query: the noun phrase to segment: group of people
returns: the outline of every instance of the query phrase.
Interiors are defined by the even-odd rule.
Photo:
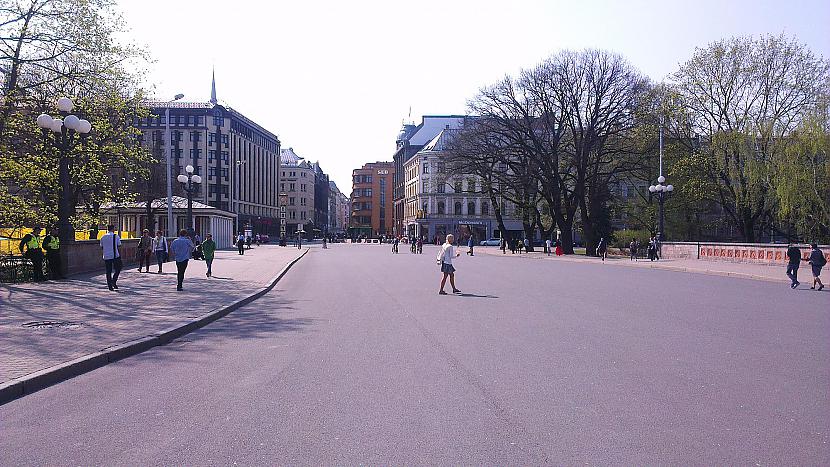
[[[172,256],[177,266],[177,290],[182,292],[185,273],[190,259],[197,258],[203,259],[207,265],[206,277],[212,277],[212,265],[215,257],[216,245],[211,233],[206,234],[203,241],[197,233],[191,236],[187,229],[180,230],[178,237],[169,243],[161,230],[157,230],[155,236],[151,238],[149,229],[144,229],[136,249],[136,256],[139,264],[138,271],[144,270],[149,274],[151,262],[154,258],[158,267],[157,274],[163,274],[163,265]],[[102,248],[108,288],[112,290],[118,290],[117,282],[122,266],[122,260],[120,250],[121,240],[113,225],[109,225],[106,234],[102,236],[99,242]]]
[[[31,233],[25,235],[21,240],[18,246],[19,250],[23,256],[31,261],[33,266],[33,280],[37,282],[47,280],[43,273],[43,261],[45,257],[50,278],[54,280],[63,279],[60,254],[60,240],[58,234],[58,229],[55,227],[50,228],[49,232],[45,237],[41,239],[41,228],[35,227]]]
[[[656,236],[652,236],[649,240],[646,247],[647,249],[647,256],[650,261],[660,261],[661,247],[659,238]],[[640,241],[636,238],[633,238],[629,244],[630,261],[636,261],[638,253],[641,247]]]
[[[807,263],[811,266],[811,270],[813,277],[812,290],[822,290],[824,286],[820,278],[821,270],[827,263],[825,256],[816,243],[812,243],[809,255],[805,258],[802,257],[801,250],[793,244],[788,245],[787,254],[788,261],[786,273],[791,281],[791,288],[794,289],[801,285],[797,278],[799,266],[802,261]]]

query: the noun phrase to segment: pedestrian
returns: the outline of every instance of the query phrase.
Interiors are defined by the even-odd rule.
[[[524,249],[525,249],[525,253],[529,253],[530,249],[530,241],[526,236],[523,241]]]
[[[188,232],[185,228],[179,231],[179,237],[174,240],[170,247],[175,259],[177,268],[177,290],[182,292],[185,272],[194,247],[193,243],[188,236]]]
[[[102,236],[99,242],[102,249],[106,275],[107,285],[110,290],[118,290],[117,282],[123,264],[119,250],[121,243],[120,237],[116,234],[114,225],[107,225],[107,233]]]
[[[43,247],[46,251],[47,266],[49,271],[50,277],[52,280],[64,279],[61,266],[60,247],[60,241],[57,227],[53,227],[49,229],[49,234],[44,238]]]
[[[818,285],[817,290],[822,290],[824,286],[820,278],[822,268],[826,265],[827,261],[822,251],[818,247],[816,243],[811,244],[812,249],[809,256],[808,262],[811,266],[813,277],[813,285],[810,289],[816,289],[816,285]]]
[[[212,265],[215,256],[216,244],[212,238],[212,234],[207,232],[205,240],[201,244],[201,250],[205,261],[207,266],[207,270],[206,275],[208,278],[212,277]]]
[[[648,259],[653,262],[656,258],[656,242],[655,237],[651,237],[648,244],[647,249]]]
[[[21,240],[18,246],[20,253],[32,262],[33,266],[33,277],[34,281],[39,282],[45,280],[43,273],[43,259],[42,240],[40,237],[41,228],[35,227],[30,234],[26,234]]]
[[[236,240],[236,245],[238,249],[238,254],[240,255],[244,255],[245,237],[243,233],[239,231],[239,233]]]
[[[504,254],[506,254],[507,244],[506,240],[502,237],[499,241],[499,247],[503,253]]]
[[[447,278],[449,277],[453,293],[461,293],[461,291],[456,287],[454,277],[455,269],[452,264],[453,258],[460,257],[460,252],[456,252],[452,243],[454,239],[453,234],[447,234],[446,240],[438,254],[437,258],[437,262],[440,266],[441,271],[443,275],[440,286],[439,295],[448,295],[444,290]]]
[[[562,256],[563,254],[563,250],[562,248],[560,239],[557,239],[555,243],[555,252],[556,256]]]
[[[260,246],[261,244],[261,236],[260,234],[256,234],[255,239],[256,246]],[[325,240],[325,238],[323,239]],[[325,245],[325,241],[324,242]]]
[[[516,245],[515,240],[511,238],[507,240],[509,247],[510,251],[511,249],[511,254],[515,254],[516,249]]]
[[[399,244],[400,240],[399,237],[396,236],[392,242],[392,253],[397,254],[399,251]]]
[[[800,283],[797,279],[798,271],[802,259],[801,256],[801,252],[799,248],[790,243],[788,246],[786,254],[788,259],[788,262],[786,272],[791,281],[791,288],[793,289],[797,288]]]
[[[418,237],[417,242],[417,246],[416,244],[418,254],[422,254],[423,252],[423,237]]]
[[[605,261],[607,254],[607,245],[605,240],[604,237],[601,237],[596,250],[597,254],[601,259],[603,261]]]
[[[252,240],[251,236],[246,236],[245,240],[247,249],[250,250],[251,248]]]
[[[136,249],[136,254],[139,264],[138,272],[140,272],[146,263],[146,272],[149,273],[149,268],[151,259],[151,255],[153,252],[153,237],[151,237],[148,229],[144,229]]]
[[[322,247],[323,249],[327,249],[327,241],[326,237],[323,237],[322,240]]]
[[[550,238],[546,238],[545,243],[545,252],[549,257],[551,254],[551,249],[552,243]]]
[[[637,252],[638,246],[636,238],[633,238],[629,245],[630,253],[630,261],[635,261]]]
[[[470,235],[468,239],[468,250],[467,254],[470,256],[474,256],[474,239],[473,235]]]
[[[152,250],[155,255],[158,267],[157,274],[162,274],[162,264],[167,261],[169,254],[167,241],[163,234],[163,230],[157,230],[156,235],[152,240]]]

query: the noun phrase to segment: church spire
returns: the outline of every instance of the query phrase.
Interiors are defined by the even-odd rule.
[[[215,81],[215,68],[212,72],[212,80],[211,95],[210,102],[213,104],[217,104],[216,90]]]

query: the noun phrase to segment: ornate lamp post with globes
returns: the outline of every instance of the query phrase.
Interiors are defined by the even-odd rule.
[[[662,166],[663,138],[662,131],[663,121],[661,117],[659,129],[659,172],[656,185],[649,186],[649,201],[656,196],[659,203],[659,212],[658,231],[657,238],[661,243],[665,236],[664,223],[664,210],[665,200],[670,196],[674,189],[672,184],[664,185],[666,180],[662,172]]]
[[[191,165],[187,165],[185,169],[187,175],[182,174],[178,175],[177,180],[182,183],[182,187],[187,194],[188,205],[187,206],[187,227],[189,234],[193,234],[192,201],[193,195],[199,191],[199,186],[202,180],[200,176],[193,173],[195,168]]]
[[[90,122],[70,113],[75,106],[69,97],[60,97],[57,102],[57,108],[63,119],[53,117],[45,113],[38,116],[36,120],[37,124],[41,129],[44,137],[44,142],[53,144],[59,151],[58,221],[59,237],[62,242],[71,242],[75,240],[74,229],[70,221],[74,208],[71,197],[72,189],[70,152],[77,144],[76,135],[79,135],[80,143],[84,143],[91,130],[92,126]],[[61,254],[67,250],[60,248]],[[65,266],[67,258],[62,258]],[[50,133],[55,137],[49,138]]]

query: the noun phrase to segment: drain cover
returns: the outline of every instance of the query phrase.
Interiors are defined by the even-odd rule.
[[[33,322],[24,323],[23,327],[38,329],[63,328],[67,328],[78,327],[84,324],[80,322],[56,321],[35,321]]]

